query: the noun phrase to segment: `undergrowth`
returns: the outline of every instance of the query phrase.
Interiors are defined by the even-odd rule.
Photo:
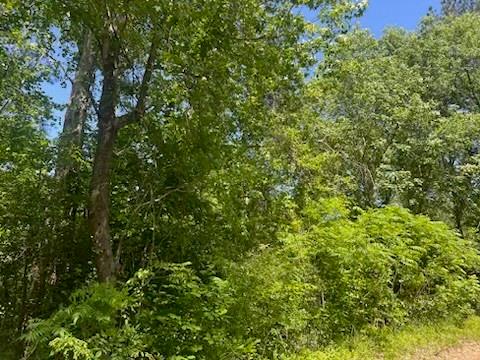
[[[460,324],[455,321],[444,321],[436,324],[420,325],[411,325],[396,331],[388,328],[378,332],[373,336],[357,336],[340,344],[333,345],[320,351],[305,351],[291,357],[284,358],[284,360],[373,360],[382,359],[386,360],[407,359],[414,359],[416,354],[421,354],[422,358],[427,358],[434,355],[443,349],[454,346],[466,341],[480,341],[480,317],[473,316]]]

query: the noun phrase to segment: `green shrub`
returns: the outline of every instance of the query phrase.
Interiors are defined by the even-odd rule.
[[[27,351],[33,359],[46,359],[52,357],[62,359],[86,360],[95,359],[143,359],[154,358],[154,354],[149,353],[146,349],[146,339],[133,321],[135,312],[138,311],[138,304],[132,296],[124,289],[119,290],[110,285],[94,284],[86,288],[79,290],[71,296],[71,303],[68,307],[61,309],[48,319],[30,324],[30,330],[25,338],[29,346]]]
[[[230,285],[226,281],[207,273],[203,273],[203,280],[190,268],[190,264],[169,264],[157,263],[146,269],[141,270],[120,289],[108,285],[94,284],[73,294],[70,305],[54,314],[51,318],[31,324],[29,333],[26,337],[32,358],[45,359],[54,354],[64,359],[202,359],[223,358],[238,359],[255,351],[255,342],[244,339],[238,341],[228,334],[226,326],[229,322],[227,311],[233,299]]]
[[[234,301],[233,288],[230,283],[213,275],[211,271],[203,271],[198,275],[191,269],[190,264],[162,264],[158,263],[148,269],[137,272],[136,276],[128,282],[130,292],[136,300],[139,309],[136,313],[135,320],[142,333],[146,334],[146,343],[149,348],[169,359],[206,359],[223,358],[240,359],[244,355],[255,351],[253,344],[247,340],[237,341],[228,331],[228,325],[232,320],[228,310]]]
[[[299,251],[294,251],[289,246],[279,248],[265,248],[252,255],[240,264],[235,264],[230,271],[228,277],[231,283],[235,285],[236,300],[232,305],[230,311],[233,320],[231,326],[237,337],[257,340],[257,353],[262,357],[271,358],[278,354],[306,345],[305,339],[311,325],[311,311],[315,306],[316,281],[312,266],[308,258]]]
[[[371,335],[388,326],[393,328],[412,323],[464,318],[476,311],[480,289],[475,273],[479,267],[479,255],[472,244],[460,238],[445,225],[396,207],[372,210],[362,213],[354,220],[348,218],[349,213],[337,199],[330,202],[308,204],[301,220],[295,221],[290,231],[282,236],[283,246],[261,248],[244,259],[225,268],[222,280],[212,270],[196,271],[188,264],[173,264],[157,263],[137,272],[122,288],[95,284],[74,294],[68,307],[60,310],[49,319],[32,324],[27,339],[33,359],[46,359],[51,353],[62,359],[257,359],[274,358],[306,348],[316,348],[355,334]]]
[[[434,320],[454,317],[462,318],[474,312],[480,290],[477,278],[473,274],[479,263],[479,255],[472,244],[461,239],[444,224],[430,221],[427,217],[411,215],[407,210],[395,207],[366,211],[355,221],[344,219],[309,227],[290,241],[297,241],[305,247],[315,265],[320,282],[317,296],[320,304],[318,311],[318,330],[325,339],[333,338],[388,325],[402,325],[414,319]]]

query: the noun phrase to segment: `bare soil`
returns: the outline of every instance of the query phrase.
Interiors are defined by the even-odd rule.
[[[414,360],[431,360],[435,359],[448,360],[480,360],[480,343],[472,342],[464,342],[456,346],[446,349],[440,351],[432,354],[432,352],[427,350],[423,350],[416,353],[411,359]]]

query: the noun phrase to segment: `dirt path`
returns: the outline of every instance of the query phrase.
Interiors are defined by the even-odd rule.
[[[472,342],[465,342],[454,347],[443,350],[434,354],[432,354],[427,351],[425,352],[421,351],[414,356],[411,360],[431,360],[435,359],[448,360],[480,360],[480,343]]]

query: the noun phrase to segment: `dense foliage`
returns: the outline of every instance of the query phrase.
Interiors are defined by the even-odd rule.
[[[306,349],[315,350],[357,334],[372,335],[385,328],[396,329],[410,324],[462,319],[480,310],[480,258],[478,242],[480,187],[480,20],[475,3],[444,1],[444,14],[426,16],[415,33],[391,28],[378,40],[364,30],[351,28],[351,19],[361,14],[367,2],[343,0],[295,1],[163,1],[6,1],[0,2],[0,355],[8,359],[280,359]],[[69,103],[63,108],[46,95],[49,81],[59,90],[61,83],[71,83]],[[315,15],[318,21],[308,22],[304,14]]]

